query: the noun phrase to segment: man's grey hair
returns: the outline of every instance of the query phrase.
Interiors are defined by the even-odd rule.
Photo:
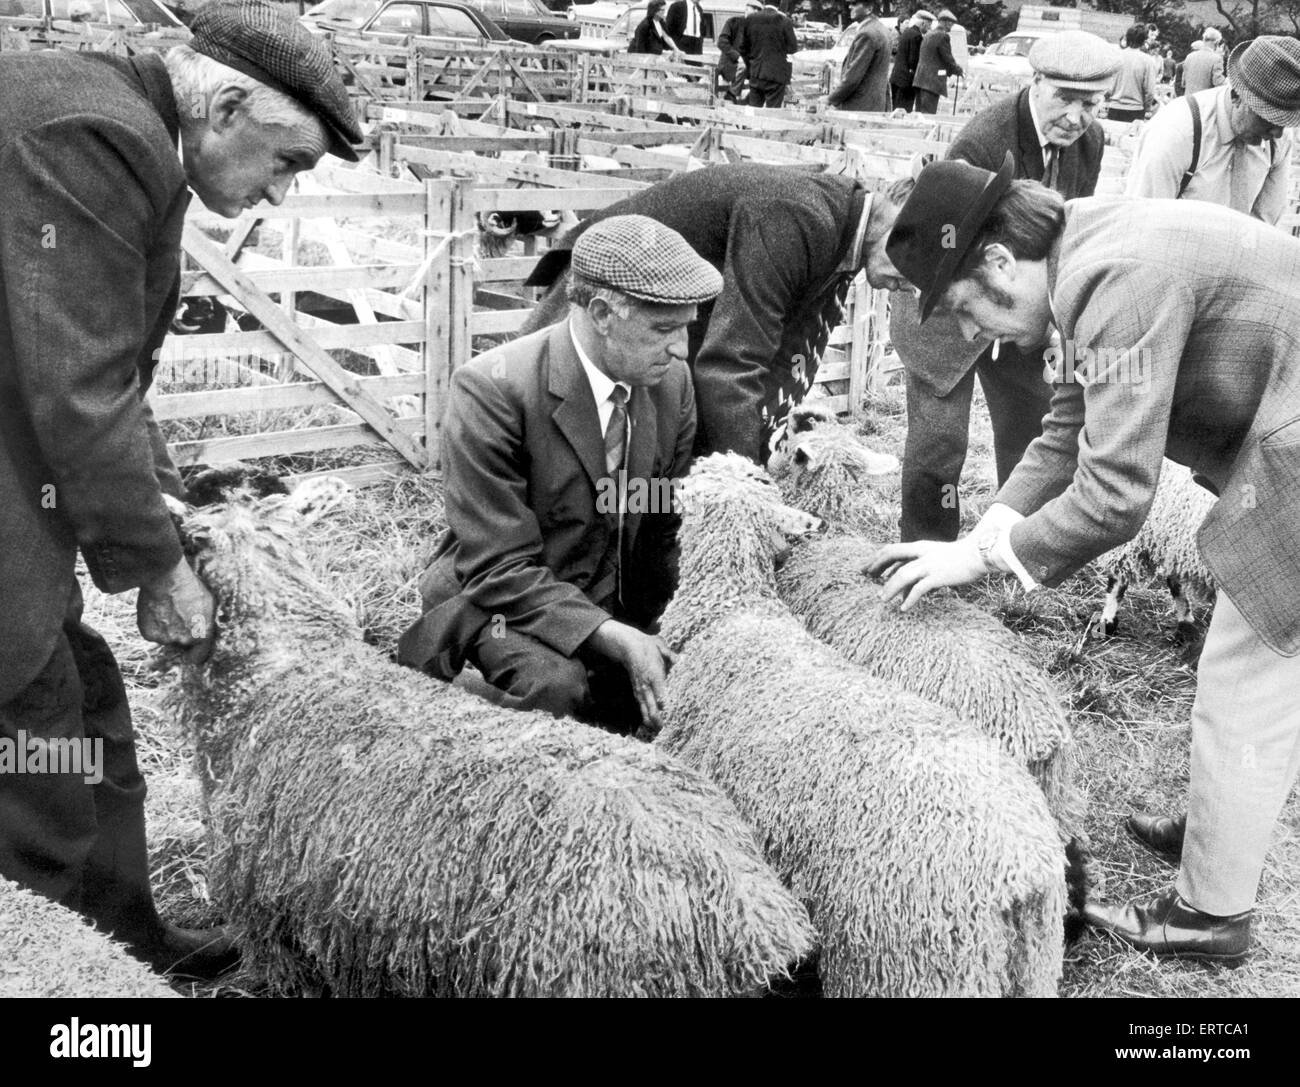
[[[1220,31],[1213,27],[1206,27],[1203,32],[1202,36],[1202,40],[1212,44],[1216,44],[1222,41],[1222,35]]]
[[[567,297],[570,304],[586,310],[592,300],[599,298],[604,299],[613,311],[621,318],[626,319],[635,307],[640,304],[636,300],[620,291],[597,283],[571,271],[567,291]]]
[[[184,45],[178,45],[169,50],[164,58],[175,95],[182,125],[187,127],[206,117],[213,97],[223,87],[233,84],[248,92],[244,105],[250,119],[264,125],[296,126],[309,119],[319,121],[312,112],[287,95]]]

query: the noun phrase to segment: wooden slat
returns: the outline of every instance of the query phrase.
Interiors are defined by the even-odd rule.
[[[297,382],[288,384],[266,385],[153,395],[150,399],[155,417],[160,420],[191,418],[255,411],[276,410],[340,404],[337,397],[323,382]],[[357,384],[379,400],[402,395],[423,393],[423,375],[416,373],[393,376],[359,377]]]
[[[356,377],[341,368],[324,350],[293,322],[210,242],[191,225],[186,224],[183,237],[184,249],[215,278],[286,347],[401,454],[416,467],[423,468],[426,464],[424,451],[398,424],[388,410],[356,386]],[[381,331],[385,325],[377,325],[362,331]]]
[[[170,444],[169,449],[175,465],[213,464],[263,457],[288,455],[361,446],[381,446],[387,443],[370,428],[359,424],[341,424],[256,434],[181,441]],[[395,421],[395,428],[399,428],[406,443],[412,445],[423,432],[423,420],[420,416]]]
[[[510,310],[481,311],[473,313],[470,318],[470,331],[472,335],[484,335],[514,332],[521,328],[527,318],[532,311],[533,307]]]
[[[243,354],[281,353],[286,350],[283,339],[269,331],[234,332],[167,337],[160,353],[160,360],[197,359]],[[426,329],[423,321],[396,321],[367,325],[339,325],[317,319],[311,325],[310,339],[320,349],[356,348],[360,346],[415,343],[423,340]],[[229,291],[244,305],[246,299]],[[301,329],[296,329],[301,337],[307,334]],[[305,324],[307,315],[300,315]]]
[[[545,211],[568,210],[592,210],[604,207],[628,197],[628,190],[624,188],[520,189],[478,188],[474,193],[473,202],[475,211],[508,211],[531,210]]]
[[[262,271],[249,271],[249,279],[267,293],[314,291],[325,294],[332,289],[339,290],[363,288],[405,287],[418,269],[418,263],[410,263],[339,267],[296,267]],[[181,292],[182,296],[223,294],[226,290],[205,272],[182,273]]]
[[[394,479],[413,474],[410,464],[400,460],[393,460],[338,469],[328,469],[288,476],[290,482],[296,483],[315,478],[328,477],[338,478],[356,488],[390,482]]]
[[[255,213],[264,219],[282,219],[296,217],[375,217],[422,216],[424,211],[424,199],[421,193],[345,194],[289,195],[278,208],[263,203],[256,206]]]

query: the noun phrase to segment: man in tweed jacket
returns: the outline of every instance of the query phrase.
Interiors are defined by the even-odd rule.
[[[1045,427],[972,535],[951,543],[921,542],[884,547],[867,569],[875,574],[897,566],[885,587],[885,598],[905,595],[905,608],[935,587],[968,583],[996,570],[1015,574],[1027,588],[1058,585],[1090,560],[1134,537],[1150,509],[1164,456],[1190,466],[1219,498],[1197,534],[1198,546],[1220,589],[1200,666],[1194,707],[1188,820],[1176,885],[1125,907],[1089,906],[1088,919],[1143,950],[1230,962],[1247,955],[1251,913],[1272,827],[1300,767],[1300,440],[1300,242],[1239,213],[1206,204],[1192,219],[1173,201],[1094,199],[1063,203],[1040,185],[944,162],[924,171],[890,238],[889,251],[900,270],[922,289],[922,313],[938,303],[977,342],[1001,335],[1028,346],[1053,323],[1061,340],[1044,358],[1057,384]],[[950,255],[938,248],[941,230],[952,206],[968,207]]]
[[[966,456],[974,381],[978,374],[992,422],[998,483],[1003,483],[1039,431],[1050,400],[1050,386],[1043,381],[1037,352],[1021,352],[1013,343],[1000,344],[996,362],[991,346],[966,343],[952,321],[940,314],[921,328],[913,298],[896,294],[891,307],[891,338],[905,367],[908,425],[902,472],[901,535],[902,540],[956,538],[960,521],[958,486]],[[947,157],[996,171],[1010,151],[1015,177],[1042,181],[1069,199],[1094,195],[1105,142],[1100,126],[1091,123],[1118,62],[1118,50],[1087,32],[1065,32],[1039,40],[1028,56],[1036,74],[1032,85],[976,113],[950,148]]]
[[[297,171],[311,166],[326,150],[355,159],[348,142],[361,137],[328,51],[268,5],[215,2],[195,20],[192,47],[126,59],[62,51],[5,54],[0,60],[0,166],[5,205],[0,217],[0,739],[12,752],[57,741],[102,751],[102,781],[66,773],[14,774],[0,761],[0,875],[80,911],[158,968],[210,974],[229,964],[229,945],[161,922],[150,892],[143,809],[145,785],[136,760],[130,711],[120,673],[107,643],[81,620],[82,598],[74,570],[79,551],[96,586],[110,594],[136,589],[139,633],[151,642],[202,648],[212,633],[213,599],[187,564],[162,495],[180,496],[181,484],[143,397],[177,301],[180,241],[190,186],[214,212],[231,217],[264,198],[279,203]],[[274,124],[262,124],[258,102],[276,109]],[[299,96],[271,91],[272,78]],[[259,81],[247,69],[271,65]]]

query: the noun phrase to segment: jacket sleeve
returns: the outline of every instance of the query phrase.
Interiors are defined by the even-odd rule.
[[[1191,112],[1185,97],[1168,105],[1143,126],[1126,181],[1125,196],[1130,197],[1173,199],[1177,197],[1182,178],[1191,165],[1193,130]]]
[[[739,63],[741,56],[735,43],[739,36],[742,24],[736,21],[733,16],[733,19],[729,19],[722,32],[717,38],[716,43],[719,50],[724,57],[733,63]]]
[[[142,134],[109,119],[73,118],[34,128],[0,151],[0,175],[4,178],[6,213],[0,216],[0,268],[22,271],[7,284],[18,390],[27,405],[38,447],[29,453],[50,469],[59,513],[69,521],[96,586],[111,594],[139,586],[175,567],[183,551],[163,501],[159,482],[175,475],[142,396],[139,378],[140,356],[153,329],[143,307],[149,264],[169,258],[158,250],[157,223],[169,212],[152,177],[157,151]]]
[[[675,0],[675,2],[669,5],[664,20],[665,27],[669,34],[675,39],[681,36],[686,24],[686,5],[685,0]]]
[[[963,76],[963,71],[957,63],[951,48],[951,43],[946,35],[939,44],[939,57],[945,67],[947,76]]]
[[[845,60],[840,82],[832,91],[829,97],[829,105],[836,106],[851,98],[865,79],[872,60],[878,49],[875,40],[868,35],[860,33],[855,39]]]
[[[523,410],[506,384],[477,368],[463,367],[452,376],[443,456],[447,523],[459,543],[455,570],[464,595],[484,612],[502,614],[512,628],[539,640],[568,656],[610,615],[587,599],[577,587],[560,580],[543,562],[542,528],[528,502],[528,485],[523,444]]]
[[[1011,548],[1033,578],[1053,587],[1093,559],[1135,537],[1148,514],[1163,461],[1175,383],[1195,311],[1194,297],[1185,282],[1147,262],[1129,259],[1085,269],[1059,284],[1053,298],[1063,319],[1062,343],[1073,344],[1073,354],[1056,357],[1058,382],[1042,435],[1034,441],[995,499],[1028,516],[1011,530]]]
[[[788,55],[798,52],[799,47],[797,37],[793,23],[787,16],[783,22],[784,53]]]
[[[1289,168],[1293,144],[1292,136],[1285,134],[1274,145],[1272,164],[1259,194],[1252,208],[1252,215],[1271,225],[1276,226],[1284,212],[1288,209]]]
[[[785,317],[808,286],[814,258],[813,247],[796,215],[775,217],[747,202],[740,202],[732,216],[723,271],[724,287],[716,302],[694,368],[699,419],[711,447],[718,452],[732,450],[757,462],[761,451],[761,417],[765,374],[774,366],[790,366],[792,361],[773,358],[780,344]]]

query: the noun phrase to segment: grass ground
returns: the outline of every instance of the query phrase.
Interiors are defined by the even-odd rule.
[[[1126,598],[1120,634],[1076,656],[1073,651],[1080,629],[1103,595],[1097,578],[1085,570],[1064,587],[1027,594],[1008,582],[991,583],[971,594],[1021,636],[1027,653],[1054,677],[1068,705],[1082,757],[1082,777],[1089,796],[1089,829],[1105,875],[1104,898],[1116,902],[1160,888],[1171,880],[1174,871],[1127,839],[1121,824],[1131,810],[1175,811],[1182,806],[1187,780],[1190,711],[1196,677],[1169,639],[1172,624],[1165,592],[1136,587]],[[1256,950],[1248,964],[1236,970],[1164,963],[1131,953],[1109,937],[1087,934],[1068,951],[1061,995],[1073,997],[1158,996],[1200,997],[1300,996],[1300,799],[1293,794],[1280,821],[1257,903]],[[348,601],[379,651],[388,651],[419,609],[417,582],[443,521],[440,490],[434,482],[407,479],[361,491],[353,509],[315,526],[307,540],[312,557],[340,598]],[[136,635],[131,597],[109,598],[88,590],[87,621],[105,633],[119,655],[136,713],[140,754],[151,784],[150,822],[156,886],[163,913],[180,923],[199,924],[218,919],[207,893],[197,791],[191,783],[184,741],[158,707],[162,677],[150,670],[146,648]],[[994,493],[990,434],[981,404],[975,409],[971,451],[962,488],[965,521],[972,523]],[[901,453],[904,426],[896,395],[885,395],[866,428],[877,447]],[[251,984],[238,983],[198,994],[248,992]]]

